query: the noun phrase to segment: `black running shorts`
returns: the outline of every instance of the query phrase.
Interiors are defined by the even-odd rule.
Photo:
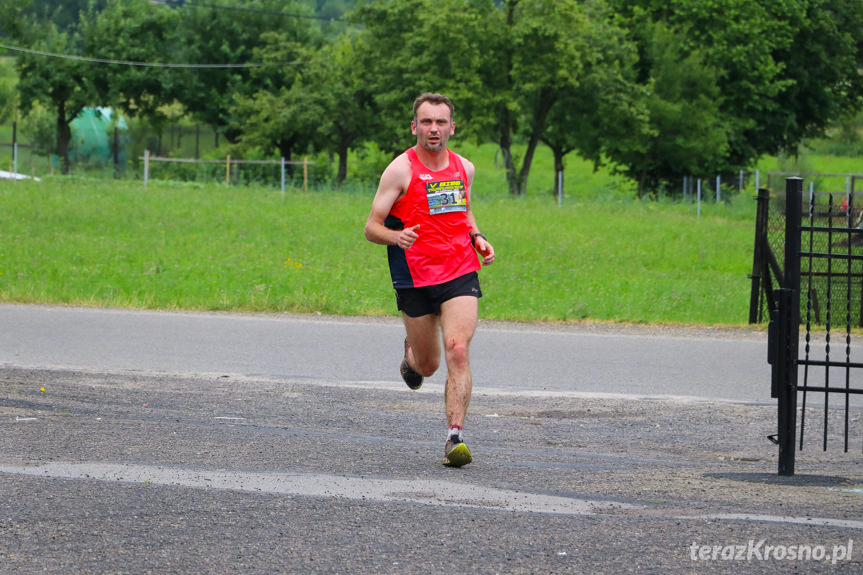
[[[396,289],[396,298],[398,309],[411,317],[418,317],[431,314],[440,314],[440,307],[443,302],[461,296],[473,296],[478,298],[482,297],[477,273],[475,271],[441,284],[414,288]]]

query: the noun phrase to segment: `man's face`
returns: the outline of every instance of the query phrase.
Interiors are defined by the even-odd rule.
[[[455,126],[451,117],[449,107],[445,104],[433,104],[429,102],[423,102],[416,111],[416,119],[412,123],[412,133],[417,136],[418,144],[427,150],[435,152],[445,149],[450,136],[454,133]]]

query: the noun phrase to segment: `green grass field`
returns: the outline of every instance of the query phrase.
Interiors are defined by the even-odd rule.
[[[381,154],[351,159],[348,184],[340,192],[318,184],[307,193],[291,188],[282,200],[277,177],[258,186],[227,187],[222,183],[179,183],[154,179],[147,188],[130,173],[126,182],[76,175],[72,177],[51,176],[32,167],[21,171],[44,177],[42,183],[0,181],[0,301],[118,307],[373,315],[396,314],[383,247],[366,242],[361,232],[375,187],[374,179],[389,159]],[[732,181],[720,204],[707,197],[699,214],[693,201],[638,201],[634,184],[570,155],[566,160],[566,192],[561,208],[552,196],[554,176],[550,152],[541,146],[534,161],[526,197],[510,198],[495,147],[452,141],[453,147],[473,160],[477,167],[473,204],[482,229],[495,245],[498,263],[482,271],[481,315],[487,319],[558,322],[575,321],[741,325],[747,321],[754,232],[754,184],[740,195]],[[862,167],[857,159],[810,154],[791,159],[764,158],[758,165],[764,185],[767,172],[860,173]],[[822,184],[843,191],[843,181],[826,179]],[[0,149],[4,163],[9,149]]]
[[[288,191],[284,200],[278,189],[152,182],[146,189],[141,183],[54,177],[40,182],[0,182],[0,301],[117,307],[372,315],[396,314],[383,247],[365,241],[362,230],[370,206],[371,192]],[[484,187],[495,186],[492,176],[475,190],[474,209],[484,232],[495,245],[498,262],[480,272],[485,296],[481,301],[481,317],[500,320],[650,322],[736,325],[746,323],[756,202],[747,193],[728,203],[703,205],[700,217],[691,203],[637,202],[627,195],[613,193],[580,200],[578,186],[593,190],[616,185],[606,174],[591,183],[589,169],[560,207],[547,192],[538,192],[525,198],[511,198],[498,189],[483,194]]]
[[[365,242],[362,231],[377,177],[389,159],[382,153],[351,157],[348,184],[339,192],[317,183],[309,193],[291,189],[283,201],[276,172],[258,187],[225,187],[219,174],[208,183],[185,184],[155,179],[145,190],[139,169],[127,168],[124,181],[109,180],[112,170],[76,168],[74,177],[51,176],[51,162],[24,147],[19,153],[19,172],[44,178],[41,183],[0,181],[0,301],[122,307],[375,315],[395,313],[383,247]],[[482,318],[527,321],[598,321],[740,325],[747,319],[754,230],[754,185],[740,195],[731,184],[719,205],[708,198],[699,214],[691,201],[638,201],[633,182],[594,167],[571,153],[566,159],[566,193],[561,208],[552,196],[554,176],[550,151],[540,146],[533,164],[527,197],[512,198],[507,195],[505,177],[494,146],[477,146],[456,138],[451,145],[477,164],[473,203],[481,227],[495,245],[498,263],[483,271]],[[805,148],[797,158],[763,158],[756,167],[765,186],[768,172],[862,173],[860,158],[827,156]],[[9,57],[0,59],[0,88],[12,88],[15,80]],[[844,178],[816,178],[819,190],[843,192]],[[0,169],[12,169],[12,148],[0,145]],[[0,123],[0,143],[11,142],[11,120]],[[192,139],[187,134],[175,155],[189,157]],[[335,171],[322,165],[321,174]]]

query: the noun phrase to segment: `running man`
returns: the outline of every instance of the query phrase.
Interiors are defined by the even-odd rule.
[[[438,370],[443,345],[447,371],[445,407],[448,426],[443,465],[460,467],[471,462],[472,457],[464,441],[463,431],[472,388],[469,347],[478,322],[478,298],[482,296],[477,273],[481,266],[493,264],[495,256],[493,247],[479,229],[471,207],[470,192],[475,170],[473,163],[446,148],[448,140],[454,133],[453,104],[445,95],[425,93],[414,101],[411,129],[418,143],[393,160],[382,174],[365,228],[365,236],[369,241],[386,246],[391,277],[406,330],[401,375],[410,389],[419,389],[425,377],[429,377]]]

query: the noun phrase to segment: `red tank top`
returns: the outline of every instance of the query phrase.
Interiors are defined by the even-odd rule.
[[[459,156],[448,149],[449,165],[441,171],[431,171],[421,163],[413,148],[406,151],[412,168],[411,180],[405,195],[394,204],[385,222],[389,229],[402,229],[419,224],[418,239],[407,251],[395,246],[388,246],[388,257],[393,286],[399,289],[441,284],[479,269],[480,263],[470,241],[471,226],[466,214],[468,194],[466,172]]]

